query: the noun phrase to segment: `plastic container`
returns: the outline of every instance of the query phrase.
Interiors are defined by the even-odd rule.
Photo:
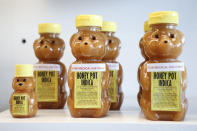
[[[103,22],[102,28],[102,32],[107,36],[107,41],[106,54],[103,59],[103,61],[105,61],[109,67],[110,73],[110,84],[108,94],[109,94],[111,103],[110,110],[120,110],[123,100],[123,94],[121,86],[123,77],[123,72],[122,67],[120,63],[116,61],[117,56],[118,57],[120,50],[120,40],[114,35],[116,31],[116,27],[117,27],[116,23],[112,22]]]
[[[34,65],[34,72],[36,83],[36,93],[38,97],[38,107],[41,109],[59,109],[64,108],[65,102],[66,104],[67,95],[65,87],[66,77],[66,68],[65,66],[60,60],[64,53],[65,46],[64,41],[60,38],[59,37],[60,31],[61,33],[61,28],[59,24],[45,23],[41,24],[39,24],[39,30],[40,38],[36,39],[33,46],[35,54],[39,61],[38,63]]]
[[[108,95],[109,77],[109,70],[107,65],[102,59],[105,55],[106,42],[107,38],[104,34],[100,32],[102,24],[102,17],[97,15],[80,15],[76,17],[76,25],[78,32],[72,35],[70,40],[70,44],[72,51],[72,53],[77,60],[71,64],[68,73],[68,83],[70,90],[70,94],[68,97],[68,105],[70,112],[73,117],[102,117],[106,115],[109,109],[110,105],[110,100]]]
[[[178,21],[178,13],[174,11],[164,11],[160,12],[154,12],[149,15],[149,23],[151,30],[146,33],[145,34],[142,41],[142,45],[144,50],[145,55],[148,56],[148,60],[147,60],[141,65],[141,69],[139,71],[139,83],[142,88],[142,95],[140,100],[140,104],[142,111],[147,119],[154,120],[160,120],[179,121],[184,119],[187,109],[188,103],[187,105],[187,100],[185,96],[185,91],[187,86],[186,77],[187,79],[186,69],[183,62],[182,62],[177,59],[180,55],[185,41],[184,35],[177,29]]]

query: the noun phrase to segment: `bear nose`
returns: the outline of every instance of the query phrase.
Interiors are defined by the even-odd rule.
[[[86,43],[85,41],[84,45],[88,45],[87,41]]]
[[[44,48],[47,48],[49,46],[45,45]]]
[[[165,39],[164,43],[168,43],[167,39],[166,41]]]
[[[22,86],[24,84],[20,83],[19,82],[19,86]]]

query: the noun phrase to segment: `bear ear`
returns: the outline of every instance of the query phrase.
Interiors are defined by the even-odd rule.
[[[149,31],[147,32],[146,32],[140,41],[140,45],[145,46],[146,46],[146,45],[151,38],[153,33],[154,32]]]
[[[38,43],[39,39],[38,39],[34,41],[33,46],[34,46]]]
[[[143,47],[147,45],[144,44],[146,44],[146,40],[144,36],[140,41],[139,45],[140,49],[141,49],[145,48]]]
[[[77,33],[76,33],[72,35],[70,39],[70,47],[72,45],[74,40],[76,39]]]
[[[106,47],[108,44],[108,37],[103,33],[99,33],[103,39],[103,41],[106,41],[104,43]],[[98,35],[97,33],[96,35]]]
[[[178,30],[177,33],[179,33],[181,42],[184,46],[185,43],[185,38],[183,33],[182,32]]]
[[[65,50],[66,45],[63,39],[60,39],[60,42],[61,40],[63,50]]]

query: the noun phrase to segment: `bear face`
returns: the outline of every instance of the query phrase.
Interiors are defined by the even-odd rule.
[[[15,91],[23,91],[30,90],[34,90],[34,82],[33,77],[15,77],[13,80],[12,86]]]
[[[121,48],[120,45],[120,40],[118,38],[114,37],[108,37],[106,49],[106,53],[103,59],[106,60],[113,60],[117,58],[119,54],[120,48]]]
[[[160,28],[162,29],[151,30],[153,31],[148,31],[144,36],[141,44],[143,45],[142,51],[144,48],[144,54],[150,58],[163,58],[174,59],[178,57],[181,54],[183,45],[185,40],[183,35],[179,30],[167,28]]]
[[[76,59],[94,59],[101,60],[104,56],[106,52],[106,43],[107,37],[102,33],[101,32],[89,31],[85,30],[87,31],[80,31],[72,36],[70,41],[70,45],[72,50],[72,53]]]
[[[61,39],[57,37],[40,37],[39,39],[35,40],[35,41],[33,46],[36,57],[40,60],[52,61],[56,61],[60,60],[63,55],[65,47],[64,41]]]

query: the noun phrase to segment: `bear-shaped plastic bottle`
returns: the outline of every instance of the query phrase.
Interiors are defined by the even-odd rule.
[[[102,29],[101,31],[106,35],[108,39],[107,40],[106,54],[103,58],[103,61],[105,61],[109,67],[110,73],[110,85],[108,91],[110,92],[108,92],[110,99],[111,103],[110,110],[120,110],[123,100],[123,93],[121,87],[123,75],[123,72],[122,67],[120,63],[116,61],[117,56],[118,57],[120,49],[120,40],[114,35],[116,31],[116,27],[117,27],[116,23],[112,22],[103,22]]]
[[[10,98],[10,111],[13,117],[18,118],[26,118],[35,116],[37,112],[37,98],[35,92],[35,87],[33,75],[33,65],[26,64],[22,64],[20,65],[16,65],[15,68],[15,76],[13,80],[12,87],[14,90]]]
[[[142,95],[140,100],[140,104],[142,111],[147,119],[154,120],[162,120],[179,121],[184,119],[187,109],[188,103],[187,105],[187,100],[185,96],[185,91],[187,86],[186,79],[186,69],[183,63],[177,59],[181,53],[185,41],[184,36],[177,28],[178,22],[178,13],[174,11],[164,11],[160,12],[154,12],[149,15],[149,23],[151,30],[145,33],[142,41],[142,45],[144,50],[145,55],[148,56],[148,60],[144,62],[139,71],[139,81],[142,88]]]
[[[143,37],[140,39],[139,45],[141,52],[142,56],[145,60],[141,63],[138,69],[138,75],[137,73],[138,77],[138,83],[139,81],[139,76],[140,78],[139,74],[140,76],[139,71],[141,70],[141,66],[148,60],[148,55],[147,57],[144,51],[142,43]],[[139,86],[139,91],[137,95],[138,103],[139,105],[140,103],[140,101],[142,92],[142,88],[143,87]],[[149,23],[148,25],[148,21],[145,21],[144,24],[144,31],[145,33],[150,30]]]
[[[59,109],[64,108],[65,102],[66,104],[67,95],[65,87],[66,77],[66,68],[65,66],[60,60],[63,55],[65,47],[64,41],[60,38],[59,37],[60,31],[61,33],[61,28],[59,24],[45,23],[41,24],[39,24],[39,30],[40,38],[36,39],[33,46],[35,54],[39,61],[38,63],[34,65],[34,73],[36,81],[36,93],[38,97],[38,108],[43,109]]]
[[[68,83],[70,90],[70,94],[68,97],[68,105],[70,112],[73,117],[102,117],[106,115],[109,109],[110,105],[110,99],[108,95],[109,77],[109,70],[107,64],[101,60],[105,56],[106,48],[106,42],[107,38],[104,34],[100,32],[102,25],[102,17],[98,15],[80,15],[76,17],[76,25],[78,32],[72,35],[70,40],[70,44],[72,51],[72,53],[77,60],[71,64],[68,73]]]

